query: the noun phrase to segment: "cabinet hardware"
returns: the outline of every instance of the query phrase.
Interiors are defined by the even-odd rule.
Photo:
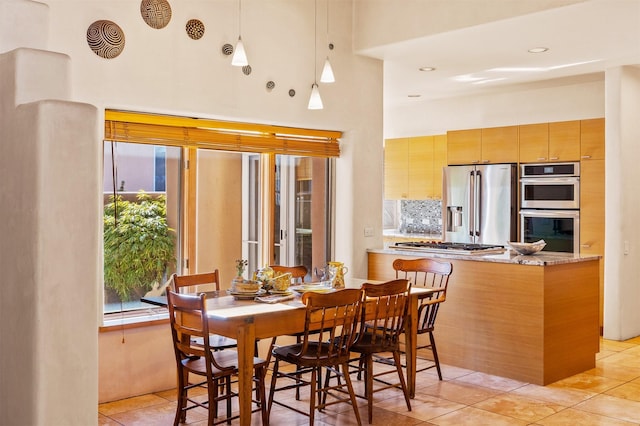
[[[585,159],[589,159],[592,157],[589,155],[584,155],[580,158]]]
[[[560,158],[558,157],[550,157],[550,160],[557,160]]]
[[[541,161],[543,161],[547,159],[543,157],[540,157],[536,160]]]

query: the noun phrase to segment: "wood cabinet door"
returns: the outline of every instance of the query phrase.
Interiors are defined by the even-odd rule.
[[[443,175],[443,169],[447,164],[447,135],[436,135],[434,138],[434,159],[433,163],[434,167],[433,184],[433,198],[438,199],[442,199]]]
[[[581,160],[599,160],[604,159],[605,151],[605,118],[599,118],[597,119],[581,120],[580,125]]]
[[[405,199],[408,195],[407,191],[408,187],[408,138],[399,138],[397,139],[388,139],[385,141],[384,164],[384,179],[385,189],[384,187],[385,199],[389,200],[396,199]]]
[[[575,121],[555,122],[549,123],[549,161],[578,161],[580,158],[580,121]]]
[[[519,142],[519,162],[524,163],[543,162],[548,160],[549,131],[549,127],[548,123],[538,123],[540,124],[519,125],[518,130],[519,134],[518,138]]]
[[[605,167],[604,160],[589,160],[581,163],[580,190],[580,253],[604,255],[604,250],[605,190]]]
[[[481,129],[471,129],[469,130],[459,130],[447,132],[447,158],[448,164],[476,164],[480,163],[481,157],[481,141],[482,133]]]
[[[508,126],[506,127],[486,128],[482,129],[482,139],[481,152],[482,156],[481,163],[518,163],[518,126]]]
[[[434,140],[433,136],[423,136],[421,137],[408,138],[408,199],[417,200],[429,199],[433,195],[433,156]]]
[[[597,255],[604,256],[605,232],[605,227],[604,223],[605,217],[605,159],[598,160],[587,160],[581,162],[581,174],[580,183],[581,187],[580,214],[580,254],[587,255]],[[600,282],[600,301],[599,316],[600,326],[603,327],[604,273],[604,258],[600,260],[599,270]]]

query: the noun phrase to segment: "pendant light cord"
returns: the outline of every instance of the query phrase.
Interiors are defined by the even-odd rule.
[[[317,84],[317,0],[314,0],[314,84]]]

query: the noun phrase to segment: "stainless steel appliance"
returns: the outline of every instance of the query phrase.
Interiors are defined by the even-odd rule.
[[[515,241],[517,234],[517,169],[515,164],[495,164],[491,165],[469,165],[444,167],[443,176],[443,240],[448,242],[504,245],[508,241]]]
[[[529,209],[520,211],[521,221],[521,242],[535,242],[541,239],[545,239],[546,245],[543,251],[579,253],[579,210],[538,210]]]
[[[580,164],[576,163],[536,164],[529,164],[521,165],[521,208],[566,209],[578,209],[580,199]]]
[[[526,164],[521,165],[521,182],[520,241],[525,242],[534,242],[544,238],[546,244],[544,251],[579,253],[580,166],[578,162],[562,163]]]
[[[480,254],[490,254],[501,253],[507,250],[501,245],[480,244],[470,243],[440,242],[438,241],[412,241],[408,242],[398,242],[388,247],[394,249],[415,251],[436,253],[459,254],[469,255]]]

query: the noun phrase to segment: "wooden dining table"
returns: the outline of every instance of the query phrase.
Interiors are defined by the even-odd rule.
[[[304,331],[305,317],[305,309],[299,297],[280,303],[261,303],[250,300],[237,300],[232,296],[220,292],[207,298],[207,314],[210,332],[236,339],[238,356],[238,383],[240,418],[240,425],[250,425],[252,410],[253,357],[256,339],[264,339],[293,334]],[[405,342],[407,385],[411,398],[415,397],[416,375],[417,313],[420,299],[431,295],[436,290],[423,287],[412,287],[408,301],[408,316],[405,326]],[[364,282],[377,282],[369,280],[352,278],[344,280],[347,288],[360,288]],[[162,304],[161,298],[147,299],[148,303]]]

